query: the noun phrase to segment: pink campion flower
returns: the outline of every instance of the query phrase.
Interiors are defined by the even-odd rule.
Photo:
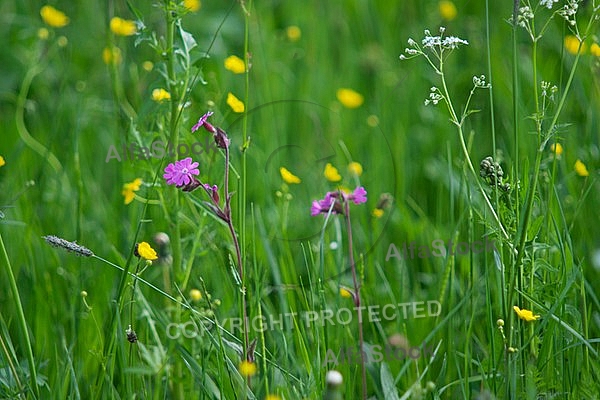
[[[207,121],[209,117],[213,115],[213,111],[208,111],[208,112],[201,116],[196,124],[192,127],[191,131],[196,132],[200,127],[204,127],[207,131],[214,134],[216,133],[216,129]]]
[[[355,189],[352,194],[348,195],[347,196],[348,199],[354,202],[356,205],[364,203],[367,201],[367,192],[364,188],[364,187],[360,186]]]
[[[328,213],[331,207],[333,200],[333,199],[329,197],[329,193],[328,192],[326,196],[324,199],[320,200],[314,200],[311,207],[311,216],[315,216],[321,213]],[[335,208],[332,212],[332,213],[336,213]]]
[[[203,184],[203,186],[206,191],[213,200],[217,203],[219,203],[219,199],[218,189],[217,185]]]
[[[193,182],[195,179],[192,175],[199,175],[198,162],[193,162],[191,156],[182,160],[171,163],[165,168],[163,177],[169,185],[175,185],[178,187],[186,186]]]
[[[327,214],[331,208],[333,214],[344,214],[343,202],[350,201],[357,205],[367,202],[367,191],[361,186],[355,189],[352,193],[348,194],[341,192],[327,192],[324,198],[320,200],[313,200],[311,207],[311,216],[315,216],[322,213]]]

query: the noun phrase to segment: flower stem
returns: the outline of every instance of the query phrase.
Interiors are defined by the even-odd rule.
[[[2,251],[1,255],[3,260],[2,264],[5,268],[6,273],[8,277],[11,294],[14,299],[17,313],[17,321],[23,337],[25,345],[25,350],[29,367],[30,381],[31,388],[36,398],[39,398],[39,389],[37,379],[36,365],[34,359],[30,337],[18,289],[7,252],[1,234],[0,235],[0,250]]]
[[[346,226],[348,237],[348,244],[349,258],[353,280],[354,290],[354,296],[353,298],[355,306],[359,314],[358,322],[359,340],[359,347],[361,359],[361,369],[362,391],[362,398],[366,400],[367,396],[366,368],[366,364],[364,348],[364,344],[363,329],[361,313],[361,303],[360,292],[361,284],[359,283],[356,271],[356,266],[353,253],[353,245],[351,223],[350,216],[349,201],[344,201]]]
[[[226,146],[225,151],[225,161],[224,184],[225,206],[224,213],[227,217],[226,221],[234,244],[236,254],[237,268],[238,273],[241,284],[241,303],[243,318],[244,340],[244,359],[249,361],[247,352],[249,347],[249,341],[248,322],[246,298],[246,294],[244,270],[240,245],[232,220],[229,189],[229,169],[230,157],[229,146]]]

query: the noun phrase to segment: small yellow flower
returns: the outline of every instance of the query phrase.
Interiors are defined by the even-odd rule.
[[[357,108],[362,105],[364,101],[364,97],[362,95],[351,89],[345,88],[339,88],[336,93],[337,98],[344,107],[352,109]]]
[[[227,98],[227,103],[235,113],[240,113],[244,112],[245,108],[244,103],[235,96],[230,92],[229,91]]]
[[[193,301],[199,301],[202,299],[202,295],[200,290],[196,289],[192,289],[191,291],[190,289],[190,296]]]
[[[586,166],[581,160],[577,159],[574,166],[575,171],[577,174],[578,175],[582,177],[586,177],[589,176],[589,173]]]
[[[224,65],[226,69],[236,74],[241,74],[245,72],[246,72],[245,62],[240,58],[234,55],[231,55],[224,60]]]
[[[62,12],[49,5],[44,5],[40,10],[40,14],[44,22],[48,25],[55,28],[60,28],[66,26],[69,22],[69,18]]]
[[[374,208],[372,212],[373,217],[377,218],[381,218],[384,214],[384,210],[379,208]]]
[[[558,157],[559,159],[563,152],[563,146],[559,143],[552,143],[550,147],[551,152],[556,155],[557,159]]]
[[[127,183],[123,184],[122,194],[124,197],[124,204],[129,204],[133,201],[134,197],[135,197],[134,192],[139,190],[142,183],[142,179],[138,178],[137,177],[134,181]]]
[[[590,54],[594,55],[592,56],[600,57],[600,45],[596,44],[598,43],[593,43],[590,47]]]
[[[280,399],[282,398],[277,395],[270,394],[265,397],[265,400],[282,400]]]
[[[257,367],[255,363],[245,360],[239,364],[239,370],[241,375],[245,377],[249,377],[255,375],[257,372]]]
[[[137,249],[137,253],[138,253],[140,257],[144,258],[146,260],[151,260],[149,261],[156,260],[158,257],[156,251],[146,242],[142,242],[138,244]]]
[[[142,68],[146,71],[149,72],[153,70],[154,64],[150,61],[144,61],[142,64]]]
[[[137,29],[134,21],[130,20],[123,19],[119,17],[113,17],[110,22],[110,29],[115,35],[124,36],[130,36],[135,34]]]
[[[348,166],[348,170],[352,175],[360,177],[362,175],[363,169],[361,164],[357,162],[351,162]]]
[[[301,183],[301,179],[293,174],[288,170],[284,167],[280,167],[280,172],[281,176],[284,181],[285,182],[289,184],[296,184]]]
[[[369,115],[367,118],[367,125],[371,127],[375,127],[379,125],[379,120],[377,116],[375,115]]]
[[[456,7],[452,1],[444,0],[443,0],[439,2],[439,12],[442,18],[448,21],[455,19],[457,15],[457,11]]]
[[[574,55],[576,55],[578,52],[580,44],[580,41],[576,36],[572,35],[567,35],[564,40],[564,44],[566,51]],[[586,49],[586,47],[583,43],[581,46],[581,54],[585,53]]]
[[[327,163],[325,167],[324,174],[325,177],[328,181],[333,182],[337,182],[341,180],[342,178],[339,173],[337,169],[333,167],[331,163]]]
[[[47,28],[43,27],[38,29],[37,35],[40,40],[47,40],[49,36],[49,32]]]
[[[339,292],[340,296],[344,298],[352,298],[352,293],[347,289],[343,287],[340,287]]]
[[[301,36],[301,31],[299,27],[297,26],[293,25],[288,27],[287,26],[286,33],[287,37],[290,41],[294,42],[299,40]]]
[[[170,93],[164,89],[162,88],[157,88],[152,91],[152,99],[157,102],[161,102],[165,100],[170,100],[171,98]]]
[[[102,54],[102,58],[105,64],[110,65],[117,65],[121,63],[122,62],[122,58],[121,51],[118,47],[105,47],[103,50]]]
[[[520,309],[520,308],[516,306],[512,307],[517,314],[519,318],[527,322],[535,321],[536,320],[540,318],[540,315],[533,315],[533,312],[529,310],[524,309]]]
[[[0,167],[4,166],[6,163],[3,157],[4,156],[0,156]]]
[[[196,12],[197,11],[201,8],[201,4],[200,0],[184,0],[183,4],[185,8],[192,12]]]
[[[68,38],[65,36],[59,36],[57,39],[57,45],[60,47],[66,47],[66,46],[68,43]]]

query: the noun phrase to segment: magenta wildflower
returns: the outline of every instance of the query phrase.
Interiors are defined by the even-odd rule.
[[[165,168],[163,177],[169,185],[175,185],[178,187],[186,186],[195,181],[194,175],[199,175],[198,167],[199,163],[193,162],[191,156],[182,160],[171,163]]]
[[[219,197],[217,185],[203,184],[203,186],[206,191],[213,200],[218,204],[220,199]]]
[[[367,200],[367,196],[366,198],[367,193],[364,187],[360,186],[355,189],[352,194],[348,195],[347,198],[352,201],[357,205],[360,204],[365,203]]]
[[[320,200],[314,200],[311,207],[311,216],[315,216],[322,213],[328,214],[330,209],[333,214],[344,214],[343,202],[347,201],[351,201],[356,205],[364,203],[367,201],[367,191],[361,186],[355,189],[352,193],[348,194],[341,192],[327,192],[324,198]]]
[[[196,132],[199,128],[204,126],[204,127],[207,131],[212,133],[216,133],[216,129],[207,121],[209,117],[213,115],[213,111],[208,111],[208,112],[201,116],[196,124],[192,127],[191,131]]]
[[[315,216],[321,213],[328,213],[331,208],[333,200],[330,196],[330,193],[327,193],[326,197],[324,199],[320,200],[314,200],[311,207],[311,216]],[[336,213],[335,209],[331,212]]]

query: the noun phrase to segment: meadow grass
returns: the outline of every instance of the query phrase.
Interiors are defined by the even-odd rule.
[[[599,166],[600,55],[597,1],[574,2],[360,1],[204,1],[198,10],[194,1],[55,3],[9,2],[1,4],[0,158],[0,398],[307,399],[600,398],[598,271],[600,267]],[[186,156],[126,157],[122,146],[150,147],[157,142],[179,145],[202,143],[202,153],[190,156],[199,164],[198,187],[175,187],[162,178],[166,167]],[[191,129],[205,112],[214,112],[196,132]],[[355,188],[366,188],[366,202]]]

